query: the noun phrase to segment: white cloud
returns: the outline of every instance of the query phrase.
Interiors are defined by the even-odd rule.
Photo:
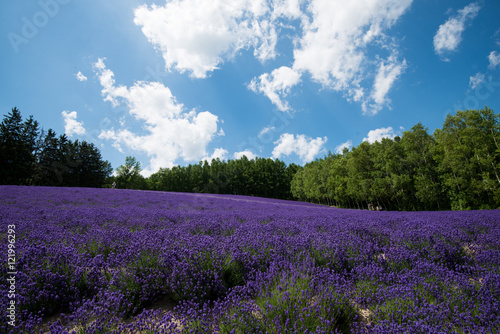
[[[281,135],[279,139],[273,144],[277,144],[276,145],[272,153],[273,158],[279,159],[282,156],[287,156],[293,153],[297,154],[304,163],[312,161],[316,155],[318,155],[327,141],[327,137],[318,137],[315,139],[301,135],[294,136],[293,134],[286,133]]]
[[[369,43],[377,41],[385,44],[383,30],[391,27],[409,7],[413,1],[409,0],[399,1],[395,0],[361,1],[323,0],[312,0],[308,8],[313,20],[304,22],[304,34],[299,43],[300,47],[294,51],[295,62],[294,68],[309,71],[314,79],[326,86],[332,87],[336,90],[347,90],[351,95],[355,95],[355,91],[364,72],[363,66],[366,61],[366,47]]]
[[[78,81],[83,82],[87,81],[87,77],[85,75],[84,76],[80,70],[76,75],[75,75]]]
[[[211,1],[201,0],[176,0],[167,2],[164,6],[154,5],[150,7],[144,5],[135,9],[135,24],[142,27],[142,32],[155,47],[162,52],[166,67],[170,69],[174,66],[179,72],[189,71],[194,78],[204,78],[226,60],[232,59],[240,50],[254,47],[254,54],[261,62],[276,57],[275,49],[278,37],[275,22],[281,17],[293,18],[300,15],[300,0],[277,0],[269,2],[265,0],[215,0]]]
[[[275,131],[275,127],[271,126],[266,126],[266,128],[265,126],[259,134],[258,137],[261,138],[265,135],[270,132]]]
[[[240,159],[244,156],[246,156],[250,161],[258,156],[249,150],[244,150],[246,151],[236,152],[233,155],[234,160],[235,159]]]
[[[228,151],[222,148],[216,148],[214,151],[214,153],[212,155],[201,158],[200,161],[206,161],[210,164],[212,160],[215,159],[219,158],[221,160],[225,160],[227,156],[228,152]]]
[[[369,61],[366,54],[366,48],[368,44],[378,42],[389,48],[391,47],[385,42],[384,29],[390,28],[409,7],[412,1],[408,0],[403,1],[389,0],[367,1],[315,0],[310,3],[309,10],[312,16],[312,21],[306,22],[304,28],[305,32],[299,43],[300,47],[294,51],[295,62],[294,68],[310,72],[314,80],[319,82],[338,91],[344,91],[350,96],[356,99],[360,99],[360,81],[366,76],[369,69],[365,67]]]
[[[104,97],[104,100],[112,103],[113,107],[115,107],[119,105],[118,97],[126,97],[128,93],[127,87],[123,86],[115,87],[115,83],[114,74],[111,70],[107,69],[104,63],[105,58],[99,58],[97,62],[93,65],[94,69],[98,74],[100,83],[103,88],[101,92]]]
[[[307,2],[306,10],[301,17],[302,27],[302,36],[295,41],[293,72],[299,74],[309,73],[313,81],[320,83],[325,88],[332,89],[343,94],[348,99],[363,103],[367,111],[375,113],[390,101],[385,97],[396,79],[402,72],[406,66],[405,60],[398,60],[396,56],[397,52],[394,40],[383,34],[406,12],[413,0],[370,0],[348,2],[340,0],[312,0]],[[261,75],[258,82],[254,79],[250,88],[265,95],[282,111],[290,108],[284,97],[296,83],[287,85],[285,94],[279,90],[280,82],[274,79],[273,73]],[[379,47],[385,52],[389,51],[391,55],[386,61],[368,57],[368,46]],[[365,97],[365,86],[370,80],[375,80],[371,95]],[[374,78],[374,74],[378,65],[379,78]]]
[[[291,68],[284,66],[280,67],[280,68],[273,70],[271,74],[266,73],[261,75],[258,80],[254,78],[248,86],[253,91],[257,93],[262,93],[267,96],[276,107],[281,111],[286,111],[290,110],[289,104],[282,99],[289,94],[291,88],[300,82],[300,74]]]
[[[387,62],[381,61],[375,80],[371,97],[374,103],[369,103],[367,102],[363,103],[363,111],[366,113],[375,114],[379,112],[384,105],[388,105],[390,101],[386,96],[394,83],[406,67],[406,61],[400,62],[393,56],[388,58]]]
[[[385,97],[394,82],[390,77],[397,77],[406,66],[404,60],[398,60],[393,56],[383,63],[387,66],[393,63],[392,71],[385,69],[385,87],[380,87],[380,79],[371,90],[376,92],[365,97],[365,87],[373,81],[381,62],[379,58],[368,56],[368,47],[375,47],[388,54],[397,54],[395,41],[385,34],[409,8],[413,0],[363,0],[359,1],[327,0],[172,0],[163,5],[142,6],[135,9],[135,24],[141,27],[142,31],[149,41],[162,53],[166,68],[188,73],[194,78],[205,78],[226,61],[234,59],[239,52],[253,48],[254,56],[261,62],[277,57],[276,47],[280,38],[292,39],[294,47],[293,53],[294,61],[292,66],[281,66],[252,80],[248,87],[268,97],[279,110],[286,111],[292,109],[285,99],[304,73],[309,73],[313,81],[320,83],[323,87],[340,92],[348,99],[376,106],[371,112],[381,109],[381,104],[372,100],[376,97],[386,105],[389,101]]]
[[[150,166],[144,173],[151,173],[156,171],[161,167],[172,167],[177,159],[181,158],[187,161],[198,161],[203,157],[207,156],[207,146],[218,132],[218,117],[208,111],[198,112],[194,110],[187,111],[182,104],[177,102],[169,88],[158,82],[136,82],[132,87],[116,86],[113,72],[106,67],[102,58],[94,66],[102,86],[102,93],[105,101],[110,101],[115,107],[122,103],[128,107],[130,115],[143,124],[143,128],[148,134],[140,135],[124,128],[118,130],[112,129],[101,132],[99,138],[113,141],[114,147],[122,150],[124,146],[130,149],[146,153],[150,158]],[[219,148],[218,155],[222,152]]]
[[[489,55],[488,57],[489,61],[489,68],[492,69],[496,68],[500,63],[500,54],[496,51],[492,51]]]
[[[381,128],[374,130],[369,131],[368,136],[362,140],[371,143],[373,143],[377,141],[381,141],[384,138],[388,138],[393,139],[396,135],[392,127],[389,127],[385,128]]]
[[[348,140],[348,141],[339,145],[335,148],[335,152],[338,154],[341,154],[345,148],[349,149],[352,148],[353,144],[352,145],[352,140]]]
[[[483,83],[485,79],[485,75],[481,73],[476,73],[475,75],[470,77],[469,86],[473,89],[474,89]]]
[[[443,56],[444,54],[451,51],[455,51],[458,47],[462,39],[462,34],[465,29],[466,23],[476,17],[481,7],[480,7],[478,3],[471,3],[462,9],[454,16],[450,18],[443,24],[439,28],[434,38],[434,47],[435,51],[438,55],[442,56],[444,60],[449,60]]]
[[[77,112],[75,111],[70,112],[68,111],[62,111],[62,115],[65,125],[65,133],[69,136],[71,137],[76,134],[77,135],[82,135],[86,133],[86,131],[84,127],[83,126],[83,122],[81,122],[77,121]]]

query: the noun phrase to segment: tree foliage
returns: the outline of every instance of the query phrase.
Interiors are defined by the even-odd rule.
[[[366,208],[370,202],[385,209],[398,210],[446,210],[483,209],[500,208],[500,116],[486,107],[481,110],[473,110],[459,111],[455,114],[447,116],[442,129],[437,129],[432,136],[420,122],[397,138],[391,139],[386,138],[371,144],[365,141],[350,151],[346,150],[341,154],[332,154],[307,164],[304,169],[297,173],[291,183],[293,196],[298,199],[350,208]]]
[[[0,184],[31,185],[89,187],[102,187],[112,171],[110,163],[103,160],[100,152],[92,143],[69,140],[65,134],[58,136],[51,128],[46,133],[39,128],[39,124],[31,116],[23,122],[21,114],[17,108],[13,108],[11,112],[4,119],[0,125]]]
[[[388,210],[455,210],[500,208],[500,115],[486,107],[481,110],[459,111],[453,115],[448,115],[441,129],[436,129],[432,135],[420,122],[394,139],[385,138],[374,143],[364,142],[350,150],[346,149],[340,154],[329,154],[302,167],[294,164],[287,165],[278,159],[255,158],[250,160],[245,156],[237,160],[222,161],[218,158],[183,167],[162,168],[147,179],[141,175],[141,163],[129,155],[124,164],[117,169],[115,177],[111,177],[112,169],[108,161],[103,160],[98,149],[91,143],[69,140],[65,134],[58,136],[51,128],[45,133],[31,116],[24,121],[18,108],[13,108],[0,125],[0,184],[90,187],[100,187],[114,179],[118,188],[162,190],[167,191],[249,195],[285,199],[296,199],[350,208],[367,208],[370,203]]]
[[[127,156],[124,165],[122,165],[117,168],[117,175],[115,178],[116,185],[118,188],[133,189],[147,189],[147,184],[145,179],[140,173],[142,169],[141,164],[136,158],[131,156]]]
[[[11,112],[6,116],[0,125],[0,179],[2,184],[12,184],[16,185],[25,184],[29,184],[32,180],[36,166],[36,156],[40,131],[38,122],[31,117],[23,122],[21,114],[17,108],[13,108]]]
[[[299,168],[299,166],[292,164],[288,166],[283,162],[277,159],[256,158],[251,160],[244,156],[237,160],[222,161],[218,158],[213,160],[209,163],[206,161],[184,167],[177,166],[170,168],[162,168],[156,173],[151,175],[148,181],[153,190],[188,192],[198,192],[222,194],[230,194],[249,195],[274,198],[291,199],[290,184],[293,177]]]

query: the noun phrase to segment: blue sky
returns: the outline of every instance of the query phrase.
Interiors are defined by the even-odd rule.
[[[346,2],[342,0],[176,0],[161,1],[117,0],[105,1],[54,0],[4,1],[0,4],[1,92],[0,107],[4,116],[16,105],[25,117],[32,114],[45,129],[51,128],[59,134],[67,133],[71,139],[87,140],[99,147],[104,158],[117,168],[129,154],[141,161],[146,176],[163,167],[184,165],[215,157],[234,159],[242,155],[278,158],[288,163],[303,164],[332,152],[359,145],[363,140],[373,141],[398,135],[420,122],[432,131],[441,127],[447,114],[459,110],[482,108],[486,105],[498,113],[500,108],[500,3],[494,0],[471,1],[451,0],[363,0]]]

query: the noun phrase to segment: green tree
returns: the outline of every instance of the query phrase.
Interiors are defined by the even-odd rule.
[[[393,139],[385,138],[370,145],[370,150],[372,154],[373,166],[372,174],[371,172],[373,182],[371,186],[371,202],[377,206],[381,206],[386,209],[405,208],[401,203],[398,203],[398,199],[395,195],[396,191],[394,186],[395,176],[403,176],[408,174],[405,160],[399,137]],[[403,189],[405,194],[409,194],[413,193],[413,189],[409,181]]]
[[[65,134],[56,138],[56,133],[51,129],[49,129],[41,144],[36,173],[34,179],[34,184],[46,186],[98,187],[102,187],[110,176],[112,172],[112,168],[109,162],[103,160],[100,152],[92,143],[68,140]]]
[[[346,156],[348,153],[348,149],[345,149],[343,154],[334,155],[330,157],[331,161],[327,183],[327,187],[330,192],[330,196],[335,203],[336,206],[346,207],[350,206],[349,201],[350,203],[349,197],[347,191],[347,178],[348,174],[347,169],[347,161]]]
[[[366,208],[368,202],[372,202],[376,199],[372,195],[371,188],[373,183],[372,174],[374,170],[373,160],[371,154],[370,144],[366,141],[361,143],[358,147],[352,149],[352,153],[347,156],[348,178],[347,188],[349,196],[353,198],[359,208]]]
[[[41,150],[38,157],[38,163],[35,175],[35,185],[52,186],[61,186],[63,181],[62,176],[64,172],[62,162],[63,159],[59,144],[60,140],[52,129],[49,129],[41,144]]]
[[[302,167],[296,164],[292,163],[286,167],[284,178],[284,179],[281,186],[283,195],[282,199],[292,199],[294,198],[292,192],[292,183],[295,176],[301,169],[302,171]]]
[[[319,159],[308,164],[300,171],[296,173],[291,183],[292,194],[297,199],[329,204],[333,201],[337,206],[362,208],[371,202],[389,209],[406,210],[488,209],[500,207],[500,116],[487,107],[481,110],[458,111],[455,115],[448,115],[442,129],[437,129],[432,137],[420,122],[400,137],[392,139],[385,138],[374,143],[363,142],[359,146],[336,155],[330,154],[325,159]]]
[[[140,173],[142,171],[140,162],[136,158],[131,156],[127,156],[125,160],[125,164],[118,167],[117,170],[117,174],[115,179],[118,188],[133,189],[146,189],[147,184],[144,178]]]
[[[102,187],[112,171],[109,162],[103,161],[99,150],[91,143],[69,140],[65,134],[58,137],[51,128],[46,132],[39,130],[39,123],[31,116],[23,122],[20,111],[14,107],[10,114],[6,115],[0,126],[0,179],[2,184],[15,184],[57,186]]]
[[[296,172],[291,182],[291,192],[293,196],[297,199],[301,201],[305,201],[309,200],[304,189],[304,179],[306,175],[307,171],[308,173],[307,167],[304,167],[304,168]]]
[[[75,186],[82,187],[100,187],[104,184],[106,180],[111,174],[113,170],[110,163],[102,159],[100,151],[92,143],[75,141],[71,147],[74,162],[73,163],[74,167],[70,171]]]
[[[40,132],[38,122],[34,120],[32,116],[23,122],[21,114],[17,108],[13,108],[10,113],[6,115],[0,126],[0,182],[3,184],[22,184],[26,185],[32,183],[36,168],[36,157],[38,148]]]
[[[401,141],[405,156],[408,172],[411,177],[416,200],[415,209],[422,210],[441,210],[450,208],[445,196],[443,196],[443,192],[438,173],[438,167],[436,162],[433,158],[433,151],[435,150],[436,142],[434,138],[426,131],[428,131],[420,122],[409,130],[404,132]]]
[[[435,131],[437,146],[434,152],[439,165],[439,170],[443,185],[449,198],[452,209],[495,208],[500,207],[500,180],[499,176],[500,166],[500,154],[498,142],[500,135],[500,128],[499,115],[486,107],[481,110],[473,110],[459,111],[454,115],[448,115],[442,129]]]

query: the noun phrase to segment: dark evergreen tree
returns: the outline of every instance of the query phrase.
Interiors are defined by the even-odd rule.
[[[0,125],[0,179],[2,184],[92,187],[102,187],[112,171],[109,162],[103,161],[99,150],[92,144],[86,142],[70,141],[65,134],[58,137],[51,128],[45,135],[44,131],[40,131],[38,122],[31,116],[23,122],[21,114],[17,108],[13,108],[11,113],[7,115]]]
[[[0,125],[0,180],[1,184],[31,184],[36,168],[36,156],[38,149],[40,131],[38,122],[34,120],[32,116],[23,122],[21,114],[17,108],[13,108],[12,110],[4,119]]]

